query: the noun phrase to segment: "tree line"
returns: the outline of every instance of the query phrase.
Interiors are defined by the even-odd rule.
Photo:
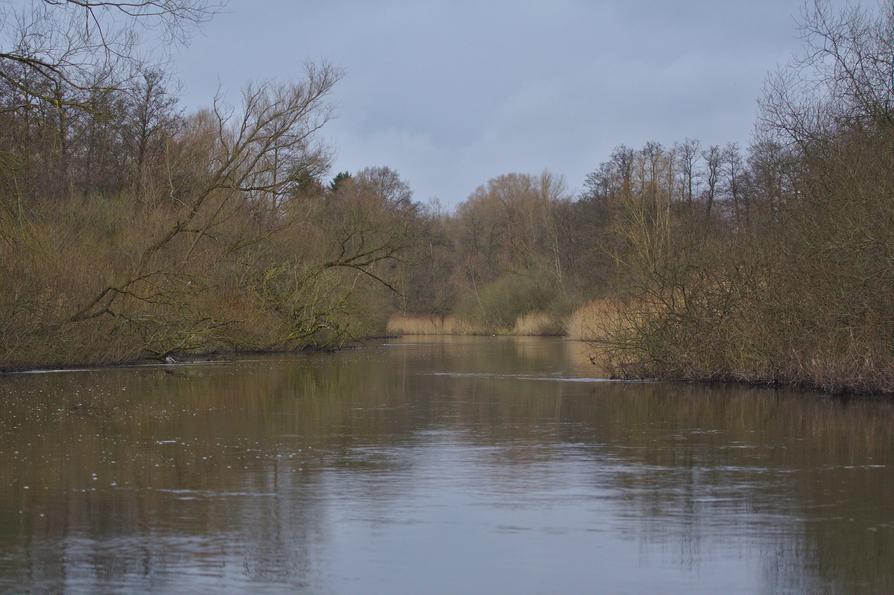
[[[837,13],[819,1],[802,15],[803,50],[791,64],[768,77],[752,144],[746,147],[685,139],[669,145],[620,146],[587,176],[581,192],[573,195],[554,172],[501,174],[485,183],[451,211],[419,203],[394,169],[375,167],[332,175],[330,152],[318,137],[329,116],[328,100],[342,73],[328,64],[312,64],[292,83],[266,82],[245,88],[237,106],[212,97],[207,108],[189,113],[179,108],[175,83],[160,65],[137,59],[138,34],[145,23],[157,24],[174,41],[211,16],[216,7],[198,0],[148,0],[130,3],[45,0],[4,16],[0,68],[0,361],[4,367],[128,361],[139,357],[222,350],[268,350],[341,345],[348,340],[390,331],[570,334],[597,343],[605,364],[616,374],[803,384],[838,391],[894,391],[894,265],[894,152],[892,71],[894,2],[886,1],[876,11],[853,6]]]
[[[237,106],[215,97],[207,108],[186,114],[178,105],[175,86],[160,65],[139,60],[137,36],[146,26],[160,27],[174,39],[211,16],[215,7],[200,0],[142,0],[127,3],[47,0],[16,9],[4,8],[0,67],[0,363],[3,367],[116,362],[196,351],[285,349],[338,345],[350,337],[374,334],[383,325],[392,299],[394,269],[420,233],[421,211],[396,173],[387,168],[368,168],[328,188],[323,182],[331,159],[318,134],[329,117],[328,97],[342,74],[329,64],[310,64],[292,83],[264,82],[245,88]]]
[[[704,144],[690,138],[668,146],[650,141],[640,148],[620,146],[587,177],[580,196],[567,196],[556,176],[501,176],[485,184],[439,224],[448,248],[428,261],[416,284],[428,290],[409,310],[459,314],[487,330],[566,332],[599,345],[601,362],[617,375],[795,384],[839,392],[894,392],[894,24],[894,2],[886,1],[874,10],[851,5],[838,13],[819,0],[806,8],[799,24],[804,46],[791,62],[768,77],[751,146]]]

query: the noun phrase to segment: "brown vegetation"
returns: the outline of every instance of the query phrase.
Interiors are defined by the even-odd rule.
[[[402,314],[453,314],[473,327],[488,333],[509,334],[563,334],[562,321],[576,305],[597,294],[607,291],[615,272],[606,244],[613,240],[607,232],[610,223],[609,210],[587,196],[577,199],[565,193],[563,180],[548,172],[539,175],[509,174],[492,179],[458,207],[454,215],[437,213],[430,225],[430,244],[406,269],[405,299],[401,305]]]
[[[758,140],[745,159],[733,148],[702,153],[701,196],[689,198],[687,168],[679,166],[679,152],[649,145],[629,161],[615,159],[606,168],[606,199],[618,205],[621,215],[618,231],[625,245],[618,254],[624,273],[622,296],[627,309],[607,342],[621,371],[627,374],[806,385],[830,391],[894,392],[894,269],[888,256],[894,243],[894,174],[894,91],[891,87],[891,49],[887,38],[894,25],[894,4],[886,4],[886,11],[877,15],[853,8],[836,17],[821,5],[805,16],[804,31],[809,51],[792,67],[773,78],[763,104]]]
[[[488,334],[486,329],[476,326],[454,315],[408,315],[396,313],[389,318],[385,331],[390,335],[475,335]]]
[[[564,328],[561,322],[548,312],[538,311],[533,311],[522,315],[517,318],[513,330],[513,335],[528,336],[560,336],[565,334]]]
[[[753,145],[744,150],[734,144],[705,146],[691,138],[670,147],[650,142],[638,150],[622,146],[587,178],[585,192],[576,199],[565,196],[554,176],[501,176],[475,192],[444,225],[456,253],[453,269],[439,277],[450,280],[457,313],[497,331],[537,326],[534,321],[566,317],[569,335],[599,343],[620,375],[799,384],[831,391],[894,392],[894,271],[890,256],[894,250],[894,97],[890,33],[894,28],[894,3],[886,2],[877,13],[853,6],[836,15],[820,1],[805,12],[802,28],[806,47],[792,66],[769,78]]]
[[[263,83],[247,89],[237,109],[216,98],[206,111],[181,114],[164,71],[129,58],[130,23],[159,18],[175,34],[210,15],[201,1],[162,2],[162,13],[118,13],[114,3],[39,3],[22,9],[15,45],[0,52],[0,367],[110,362],[193,351],[283,349],[337,345],[353,337],[382,334],[559,334],[597,343],[619,375],[802,384],[832,391],[894,392],[894,123],[890,32],[894,26],[894,3],[887,1],[878,13],[851,7],[836,17],[820,2],[804,15],[805,53],[791,67],[770,78],[752,146],[648,143],[639,150],[621,146],[587,178],[580,196],[569,195],[560,176],[508,174],[488,180],[450,214],[414,203],[409,187],[388,167],[338,174],[327,183],[329,156],[317,137],[328,116],[327,99],[340,74],[332,66],[312,66],[293,84]],[[94,16],[84,30],[70,30],[71,11]]]
[[[405,184],[388,168],[366,169],[325,188],[320,180],[328,168],[328,156],[316,138],[328,115],[326,100],[340,73],[330,66],[308,66],[302,78],[289,84],[263,83],[245,89],[239,108],[215,99],[210,108],[188,116],[178,112],[162,72],[119,53],[120,60],[106,62],[112,40],[103,33],[104,16],[115,26],[128,18],[161,18],[170,24],[197,17],[198,3],[158,3],[161,12],[128,17],[135,3],[110,16],[117,4],[85,3],[36,5],[23,13],[21,44],[0,54],[0,359],[0,368],[81,363],[109,363],[195,351],[288,349],[332,345],[382,329],[394,298],[397,268],[424,228],[424,217]],[[70,51],[97,58],[69,64],[70,55],[32,45],[30,24],[78,46]],[[67,28],[71,9],[87,12],[87,32],[70,33]]]
[[[578,308],[569,316],[565,324],[566,334],[570,339],[593,342],[606,341],[610,333],[616,326],[619,315],[619,304],[606,299],[598,299],[589,301]]]

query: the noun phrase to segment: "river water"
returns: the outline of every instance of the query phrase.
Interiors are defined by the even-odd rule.
[[[214,362],[0,376],[0,591],[305,592],[313,593],[894,592],[894,407],[889,402],[858,399],[844,401],[801,393],[734,387],[600,381],[581,343],[539,338],[404,338],[332,354],[253,356]]]

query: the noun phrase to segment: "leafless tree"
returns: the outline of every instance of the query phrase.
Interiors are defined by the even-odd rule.
[[[718,145],[711,145],[708,149],[702,152],[702,158],[704,162],[704,168],[702,175],[705,182],[704,198],[705,208],[705,225],[709,226],[711,223],[712,210],[717,196],[718,187],[720,179],[722,164],[722,151]]]
[[[824,141],[849,128],[877,123],[894,124],[894,55],[894,0],[884,0],[877,12],[858,5],[850,5],[841,11],[832,11],[828,0],[813,0],[803,11],[800,24],[805,49],[788,66],[772,74],[768,79],[761,105],[760,131],[772,140],[796,147],[805,154]]]
[[[144,248],[128,276],[106,287],[72,314],[69,321],[78,322],[106,315],[116,316],[115,304],[122,298],[153,301],[171,290],[162,288],[158,280],[179,277],[170,259],[159,259],[160,254],[173,245],[180,245],[183,252],[179,262],[187,262],[202,242],[214,240],[214,230],[225,222],[234,209],[270,200],[279,201],[295,188],[301,174],[309,169],[320,167],[322,148],[316,144],[316,133],[326,121],[329,113],[325,99],[340,76],[338,70],[328,65],[319,66],[309,65],[302,81],[289,84],[266,83],[246,89],[238,116],[216,101],[210,121],[215,130],[208,162],[199,166],[206,174],[187,185],[176,185],[171,177],[168,197],[174,209],[174,221]],[[237,250],[251,243],[239,238],[227,250]],[[188,237],[185,244],[177,241]]]
[[[721,156],[725,179],[725,188],[733,204],[733,211],[737,227],[743,226],[747,229],[750,223],[750,216],[747,196],[743,191],[743,179],[746,174],[740,147],[735,143],[729,143],[724,148]]]
[[[34,98],[58,105],[62,103],[84,108],[83,98],[78,93],[98,86],[110,87],[118,84],[137,60],[134,51],[138,30],[150,28],[160,30],[168,41],[183,41],[189,28],[209,19],[218,6],[210,0],[134,0],[127,2],[92,0],[35,0],[19,8],[0,7],[0,81],[22,94],[22,103],[16,107],[27,107],[27,98]]]

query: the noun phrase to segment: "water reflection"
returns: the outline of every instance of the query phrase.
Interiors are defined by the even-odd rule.
[[[724,591],[893,591],[894,580],[894,407],[868,400],[838,401],[785,392],[704,386],[561,381],[594,376],[584,345],[551,339],[459,338],[391,341],[333,355],[271,356],[205,364],[3,377],[0,386],[0,589],[97,590],[301,589],[313,592],[437,592]]]

